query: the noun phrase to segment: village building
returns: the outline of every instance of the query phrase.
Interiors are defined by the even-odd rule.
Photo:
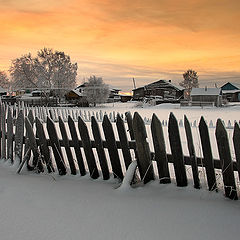
[[[184,95],[184,88],[175,84],[172,83],[171,80],[159,80],[157,81],[149,84],[132,90],[133,92],[133,100],[143,100],[146,98],[152,98],[152,99],[157,97],[162,100],[165,101],[173,101],[180,100]]]
[[[190,104],[193,106],[205,106],[209,105],[210,106],[214,106],[218,107],[222,105],[222,92],[221,88],[210,88],[207,87],[203,88],[193,88],[190,95],[191,96],[191,100]]]
[[[240,100],[240,83],[234,83],[229,82],[225,83],[222,87],[221,85],[221,88],[223,96],[223,99],[225,99],[229,102],[239,102]]]

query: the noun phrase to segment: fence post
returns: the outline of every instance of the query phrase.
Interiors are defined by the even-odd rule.
[[[45,132],[43,128],[43,126],[39,118],[36,118],[36,132],[39,139],[40,150],[43,157],[43,159],[47,167],[49,173],[56,171],[54,169],[50,155],[49,147],[48,146],[46,137]]]
[[[198,171],[198,167],[197,162],[194,145],[193,142],[192,134],[190,124],[185,114],[184,117],[184,123],[187,140],[189,153],[192,169],[193,178],[194,182],[194,187],[197,189],[201,188],[200,187],[200,183]]]
[[[78,126],[79,132],[81,137],[84,150],[88,166],[90,174],[90,175],[93,179],[97,179],[99,176],[98,170],[93,152],[89,135],[88,130],[88,129],[85,123],[80,116],[79,118],[78,116]]]
[[[157,163],[158,172],[160,181],[160,183],[166,184],[167,183],[171,183],[171,180],[168,165],[168,161],[166,152],[166,148],[163,131],[161,122],[155,114],[153,114],[151,124],[151,129],[153,141],[155,152],[155,160]]]
[[[79,169],[81,176],[84,176],[86,173],[85,167],[82,155],[79,141],[76,130],[75,124],[73,120],[69,114],[68,119],[68,124],[70,131],[73,143],[76,156]]]
[[[128,167],[131,163],[132,161],[130,151],[129,145],[126,133],[125,126],[123,120],[120,116],[121,115],[117,114],[116,124],[120,141],[120,144],[121,146],[124,159],[124,161],[126,169],[128,169]]]
[[[218,119],[215,133],[217,142],[219,155],[222,167],[223,183],[224,181],[225,194],[228,198],[236,200],[238,199],[234,177],[233,166],[230,150],[227,133],[221,119]]]
[[[239,179],[240,182],[240,128],[238,123],[236,122],[234,125],[233,141],[234,145],[236,159],[237,167]]]
[[[173,162],[176,178],[177,186],[183,187],[188,185],[184,160],[182,149],[180,136],[179,131],[178,124],[177,120],[172,112],[171,111],[169,118],[169,124],[168,129],[170,145],[172,154]]]
[[[209,189],[209,191],[217,190],[216,179],[213,160],[211,147],[208,129],[207,125],[203,117],[201,117],[199,125],[199,130],[200,134],[201,142],[203,153],[203,163],[205,167],[206,171],[207,180]]]
[[[101,136],[98,124],[95,118],[93,117],[91,117],[91,124],[94,140],[95,140],[96,148],[98,155],[101,168],[104,180],[108,180],[110,177],[107,161],[105,153]]]
[[[147,139],[147,135],[145,125],[143,120],[140,115],[136,112],[134,114],[133,123],[133,127],[134,135],[136,142],[136,148],[138,157],[137,160],[139,170],[141,179],[144,183],[145,184],[149,182],[154,179],[154,173],[153,168],[150,151],[149,145],[146,139]]]
[[[59,141],[56,130],[54,123],[50,118],[47,118],[47,127],[48,133],[50,140],[51,145],[55,159],[56,164],[58,169],[59,175],[66,175],[66,167],[63,158],[63,156],[59,142]]]
[[[102,124],[107,146],[109,154],[113,172],[115,179],[116,177],[122,180],[123,178],[123,174],[120,162],[120,160],[116,144],[116,142],[113,130],[112,125],[107,116],[108,115],[104,115],[103,121]]]
[[[67,158],[71,172],[72,175],[76,175],[77,174],[76,169],[74,162],[72,153],[69,145],[69,141],[66,130],[65,125],[61,117],[59,115],[59,126],[61,133],[65,149],[67,156]]]

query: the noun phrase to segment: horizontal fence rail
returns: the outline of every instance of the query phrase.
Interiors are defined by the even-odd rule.
[[[240,168],[240,130],[239,125],[236,121],[234,125],[233,139],[229,139],[223,121],[218,119],[215,131],[217,146],[219,154],[219,159],[213,159],[209,131],[209,127],[202,116],[198,126],[203,157],[196,156],[192,133],[191,124],[185,115],[182,125],[185,129],[189,156],[183,156],[182,141],[179,132],[179,122],[171,112],[168,121],[168,136],[164,136],[163,129],[164,123],[154,114],[149,122],[151,130],[153,151],[149,148],[150,140],[146,130],[146,121],[136,111],[133,117],[129,111],[124,115],[112,113],[108,116],[101,111],[92,114],[86,111],[61,109],[57,108],[31,108],[21,105],[11,107],[5,104],[0,104],[0,128],[1,132],[0,145],[0,159],[6,159],[18,166],[18,173],[26,163],[27,170],[41,172],[56,172],[60,175],[70,174],[74,175],[78,174],[83,176],[88,173],[93,180],[101,177],[105,180],[109,179],[112,173],[116,179],[123,180],[126,171],[133,160],[137,160],[139,174],[134,175],[135,182],[140,181],[145,184],[157,178],[161,184],[170,183],[173,178],[170,173],[170,163],[172,164],[175,177],[176,185],[180,187],[187,186],[189,182],[186,166],[190,166],[194,186],[197,190],[204,185],[199,175],[199,169],[205,168],[207,185],[210,191],[218,190],[217,177],[217,171],[221,171],[224,186],[225,196],[231,199],[238,199]],[[232,160],[229,144],[229,141],[233,141],[236,161]],[[171,155],[166,152],[166,143],[167,137],[170,143]],[[90,127],[85,124],[90,120]],[[152,166],[156,162],[156,168]],[[238,181],[236,175],[238,172]]]

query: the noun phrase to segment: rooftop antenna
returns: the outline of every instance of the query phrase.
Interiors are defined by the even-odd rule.
[[[136,83],[134,77],[133,80],[134,89],[136,89]]]

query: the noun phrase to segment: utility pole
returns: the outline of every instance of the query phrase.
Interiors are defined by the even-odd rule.
[[[134,77],[133,80],[134,89],[136,89],[136,85]]]

